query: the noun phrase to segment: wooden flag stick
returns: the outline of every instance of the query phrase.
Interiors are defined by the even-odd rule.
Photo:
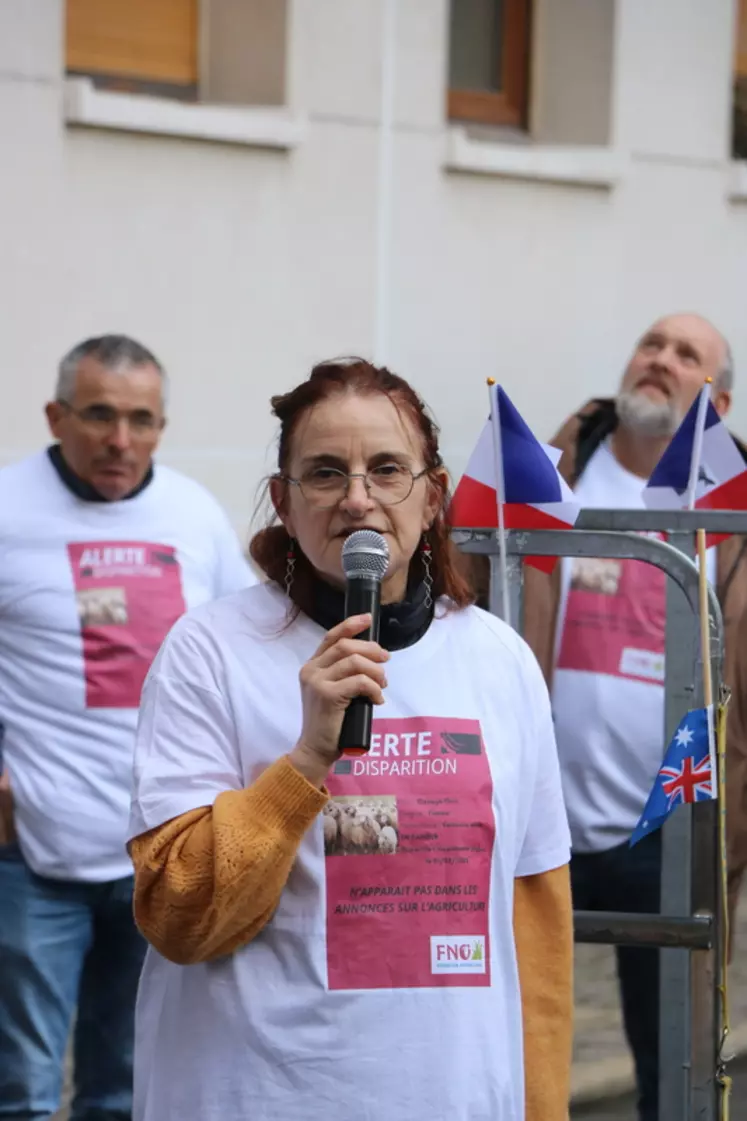
[[[487,382],[489,389],[491,424],[493,438],[494,464],[496,487],[499,550],[503,619],[510,627],[511,623],[511,607],[509,597],[508,572],[508,564],[505,523],[505,484],[500,423],[498,411],[498,398],[495,379],[488,377]]]
[[[713,705],[713,691],[710,646],[710,620],[708,592],[706,536],[704,529],[697,529],[696,534],[696,543],[699,572],[699,606],[704,705],[707,707]],[[701,395],[696,419],[693,450],[688,488],[688,509],[694,510],[698,479],[701,466],[704,435],[712,382],[712,378],[708,377]]]
[[[696,533],[699,571],[699,606],[701,641],[701,649],[703,680],[703,692],[704,704],[707,708],[713,704],[713,689],[711,663],[710,625],[707,566],[706,534],[704,529],[698,529]]]
[[[732,1080],[725,1074],[724,1048],[730,1032],[728,983],[729,925],[727,857],[726,822],[726,770],[725,763],[726,741],[726,712],[724,703],[720,703],[717,710],[713,712],[713,683],[711,663],[710,618],[708,588],[706,534],[704,528],[695,531],[699,574],[699,610],[704,706],[713,713],[716,733],[715,760],[712,754],[712,788],[718,796],[718,852],[721,878],[720,891],[720,905],[722,921],[722,941],[719,968],[720,1013],[721,1029],[718,1053],[718,1067],[717,1080],[720,1085],[723,1117],[727,1119]],[[697,416],[691,471],[688,488],[688,509],[694,509],[698,478],[700,469],[707,411],[712,379],[708,378]],[[711,717],[709,715],[709,742]]]

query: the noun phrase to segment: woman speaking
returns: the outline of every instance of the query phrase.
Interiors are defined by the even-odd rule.
[[[271,401],[280,426],[277,472],[269,483],[277,522],[254,536],[250,551],[268,582],[193,611],[176,624],[158,655],[144,688],[136,752],[130,849],[136,874],[135,917],[150,946],[139,989],[136,1032],[135,1121],[438,1121],[559,1121],[567,1117],[571,1031],[572,920],[567,868],[569,845],[547,692],[538,665],[519,635],[474,605],[448,532],[447,484],[434,425],[412,387],[388,370],[354,359],[321,364],[294,390]],[[363,640],[369,616],[346,617],[342,548],[353,531],[372,530],[387,543],[378,642]],[[339,753],[344,712],[356,696],[370,699],[375,714],[367,753]]]

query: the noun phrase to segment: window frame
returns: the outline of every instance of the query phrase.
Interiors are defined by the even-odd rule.
[[[523,129],[527,126],[529,83],[529,56],[531,21],[531,0],[504,0],[502,36],[502,73],[504,77],[504,89],[499,91],[459,89],[449,86],[447,96],[447,118],[453,122],[507,126]],[[449,0],[453,4],[460,0]]]

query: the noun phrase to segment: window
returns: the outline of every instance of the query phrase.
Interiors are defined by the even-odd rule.
[[[527,121],[530,0],[450,0],[450,19],[448,119],[525,128]]]
[[[131,92],[147,93],[196,101],[198,90],[198,0],[66,0],[66,63],[68,74],[90,76],[98,87]]]
[[[66,0],[66,67],[68,75],[88,78],[100,89],[217,104],[250,105],[284,105],[286,94],[287,0]]]
[[[747,0],[739,0],[737,8],[737,24],[735,40],[734,104],[733,115],[732,155],[736,160],[747,160]]]

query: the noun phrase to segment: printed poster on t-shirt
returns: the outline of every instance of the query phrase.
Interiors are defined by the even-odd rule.
[[[323,813],[326,873],[328,986],[332,990],[490,985],[489,907],[492,854],[495,835],[491,776],[478,720],[418,717],[374,720],[370,751],[366,755],[341,758],[327,782],[331,797]]]
[[[174,547],[147,542],[108,542],[96,541],[68,544],[81,630],[86,690],[86,707],[91,708],[135,708],[139,705],[142,686],[151,663],[168,632],[185,610],[179,561]]]
[[[659,684],[664,683],[666,601],[666,575],[651,564],[628,559],[576,558],[572,561],[563,628],[557,662],[557,669],[585,671]]]

